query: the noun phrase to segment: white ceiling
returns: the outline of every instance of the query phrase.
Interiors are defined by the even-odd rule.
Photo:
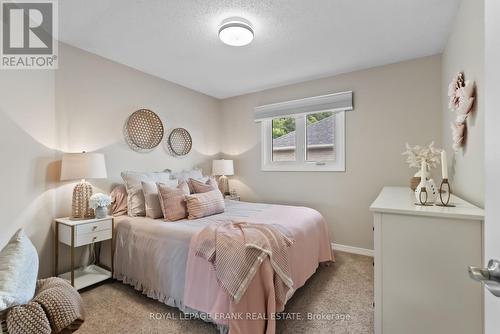
[[[62,41],[126,65],[218,98],[224,98],[288,84],[439,53],[443,50],[460,0],[250,0],[244,1],[212,0],[59,0],[60,36]],[[240,16],[252,21],[256,37],[250,45],[242,47],[230,47],[221,43],[217,35],[217,28],[221,21],[229,16]]]

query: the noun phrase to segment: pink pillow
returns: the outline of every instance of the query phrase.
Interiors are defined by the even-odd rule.
[[[218,186],[216,181],[214,177],[209,177],[207,181],[205,182],[190,178],[189,181],[190,190],[192,190],[192,193],[203,193],[218,189]]]
[[[207,192],[189,195],[185,197],[186,201],[187,208],[188,214],[188,219],[195,219],[220,213],[224,212],[225,206],[224,199],[221,192],[218,189]]]
[[[170,221],[174,221],[186,218],[187,214],[186,204],[185,200],[185,196],[190,194],[189,188],[187,183],[182,180],[176,188],[171,188],[166,185],[162,183],[157,183],[158,193],[160,204],[163,214],[164,218]]]

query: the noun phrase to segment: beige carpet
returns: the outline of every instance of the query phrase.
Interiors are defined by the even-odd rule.
[[[356,334],[373,333],[373,273],[372,258],[344,253],[335,252],[337,261],[333,266],[319,268],[303,287],[297,291],[287,305],[285,312],[298,313],[305,319],[310,312],[319,318],[314,320],[280,320],[277,324],[277,333],[343,333]],[[217,333],[215,326],[199,320],[181,319],[182,315],[178,310],[146,297],[131,287],[116,281],[110,281],[81,292],[87,312],[87,318],[78,333],[198,333]],[[150,318],[150,313],[162,313],[164,318],[159,320]]]

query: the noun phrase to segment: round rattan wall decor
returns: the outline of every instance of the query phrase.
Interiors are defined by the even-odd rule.
[[[186,155],[191,151],[192,147],[192,140],[191,136],[187,130],[183,128],[177,128],[172,130],[168,138],[168,145],[169,149],[174,155],[178,156],[182,156]]]
[[[124,135],[127,143],[134,151],[143,152],[152,150],[160,144],[164,135],[164,129],[162,121],[157,114],[150,110],[146,109],[140,109],[131,114],[126,121],[124,128]]]

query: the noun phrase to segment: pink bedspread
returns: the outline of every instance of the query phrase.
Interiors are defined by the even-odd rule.
[[[215,323],[229,325],[229,334],[241,333],[256,334],[262,333],[275,334],[275,324],[274,315],[284,310],[277,309],[273,283],[274,273],[269,260],[264,261],[242,299],[236,305],[218,284],[212,265],[207,261],[195,255],[195,249],[197,234],[191,239],[186,271],[186,280],[184,296],[184,302],[186,306],[208,314]],[[299,289],[316,270],[320,262],[326,262],[335,260],[331,249],[328,229],[325,221],[321,214],[315,210],[306,207],[284,206],[271,206],[271,207],[244,220],[251,223],[276,224],[285,226],[295,241],[291,249],[291,256],[290,263],[294,290]]]

